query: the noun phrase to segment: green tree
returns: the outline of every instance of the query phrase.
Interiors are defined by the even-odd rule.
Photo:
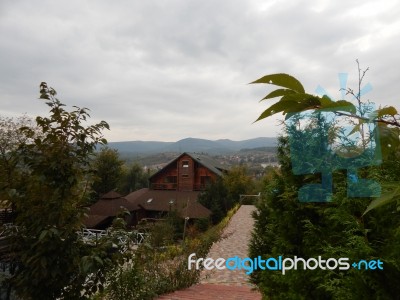
[[[35,131],[33,121],[25,115],[15,119],[13,118],[0,117],[0,199],[8,199],[6,191],[17,187],[18,183],[21,181],[20,174],[21,176],[20,168],[18,167],[21,162],[21,158],[18,152],[18,148],[22,145],[32,142],[32,139],[28,137],[20,131],[20,127],[30,127],[34,133]]]
[[[276,257],[280,255],[291,257],[297,256],[305,259],[319,257],[328,258],[348,257],[351,262],[361,259],[381,259],[384,263],[384,270],[351,270],[346,271],[332,270],[298,270],[286,273],[283,277],[279,272],[265,272],[257,271],[252,274],[252,281],[257,283],[265,296],[271,299],[396,299],[400,292],[397,279],[400,274],[400,262],[398,254],[400,250],[400,222],[396,191],[394,187],[388,193],[370,203],[368,198],[347,198],[346,171],[340,170],[333,172],[334,192],[331,202],[319,203],[306,203],[297,201],[300,187],[318,178],[318,174],[306,175],[294,175],[292,171],[293,155],[290,151],[288,135],[292,129],[288,125],[285,129],[285,136],[279,138],[278,157],[281,166],[280,170],[274,173],[265,187],[263,200],[258,204],[258,210],[255,216],[255,230],[251,241],[250,256]],[[397,161],[399,150],[397,142],[398,136],[397,112],[392,108],[381,108],[367,116],[360,110],[361,92],[355,93],[351,90],[347,90],[356,96],[357,106],[343,100],[333,101],[325,96],[321,97],[305,93],[300,81],[286,74],[272,74],[255,81],[278,85],[285,88],[272,91],[263,100],[281,97],[279,101],[271,106],[260,116],[259,120],[279,112],[283,113],[288,118],[294,113],[307,110],[316,111],[332,111],[337,116],[345,116],[356,121],[353,131],[362,131],[362,125],[373,119],[381,134],[381,143],[384,154],[383,165],[364,168],[360,171],[362,176],[377,179],[380,183],[397,181],[400,167]],[[331,127],[327,122],[320,119],[316,122],[310,122],[306,128],[317,135],[330,133],[323,126]],[[361,148],[368,140],[369,136],[366,131],[361,133]],[[320,160],[321,165],[333,162]],[[337,137],[340,132],[334,130],[332,134]],[[366,73],[360,72],[360,81]],[[387,142],[391,143],[391,147],[384,146]]]
[[[400,262],[397,254],[400,249],[400,241],[399,237],[400,221],[394,205],[388,205],[378,210],[371,211],[368,216],[361,216],[369,202],[362,198],[347,198],[344,172],[334,173],[335,191],[331,202],[323,203],[303,203],[298,201],[298,190],[310,179],[305,175],[294,175],[292,171],[289,146],[287,137],[280,137],[278,155],[281,167],[270,179],[263,193],[263,199],[257,206],[254,231],[250,246],[250,257],[261,255],[265,258],[282,256],[291,258],[295,256],[303,258],[334,258],[347,257],[352,261],[363,259],[381,259],[385,265],[385,271],[368,270],[364,271],[350,270],[346,271],[306,270],[299,269],[287,272],[284,276],[278,271],[257,271],[252,274],[252,281],[258,285],[265,296],[272,299],[394,299],[400,291],[396,282],[400,271]]]
[[[148,174],[144,172],[142,165],[141,167],[138,163],[134,163],[128,167],[126,166],[123,167],[119,190],[124,194],[127,194],[142,188],[148,187],[148,180],[149,176]]]
[[[205,191],[198,196],[198,202],[203,205],[207,208],[211,210],[212,213],[211,218],[213,223],[216,224],[222,220],[226,213],[225,208],[226,201],[228,194],[226,187],[223,182],[223,178],[219,178],[207,186]]]
[[[123,174],[123,161],[119,158],[119,154],[117,150],[106,147],[100,150],[97,154],[93,162],[93,169],[95,177],[92,187],[94,192],[97,199],[102,195],[112,190],[116,190]]]
[[[249,194],[253,193],[255,185],[253,180],[248,174],[246,166],[236,166],[231,168],[228,173],[223,176],[223,183],[227,191],[227,196],[224,202],[224,208],[225,212],[229,211],[235,204],[239,202],[240,198],[240,195]]]
[[[400,150],[400,116],[395,108],[391,106],[385,106],[373,111],[363,108],[365,103],[361,100],[362,93],[361,89],[363,80],[368,69],[362,71],[357,59],[359,83],[357,91],[347,87],[346,93],[352,95],[356,100],[356,105],[346,100],[340,100],[334,101],[326,95],[320,96],[314,95],[306,92],[301,82],[292,76],[284,73],[266,75],[251,83],[256,84],[265,84],[277,86],[279,88],[268,93],[261,101],[270,101],[273,99],[280,98],[277,102],[271,105],[258,117],[256,121],[260,121],[273,115],[281,113],[285,116],[285,120],[289,119],[293,114],[306,111],[316,111],[333,112],[335,115],[347,118],[352,123],[354,127],[351,133],[359,132],[362,137],[362,142],[363,146],[369,142],[368,135],[365,131],[366,124],[373,122],[376,126],[375,130],[379,136],[380,142],[380,146],[384,160],[388,161],[399,156]],[[381,198],[376,199],[371,202],[365,213],[373,209],[392,202],[397,202],[400,197],[400,188],[396,188],[398,185],[398,181],[382,183],[386,189]]]
[[[76,299],[81,298],[95,290],[97,285],[102,279],[102,273],[98,271],[100,267],[106,267],[107,258],[104,249],[94,249],[83,243],[76,232],[82,228],[82,221],[85,211],[83,207],[87,201],[90,174],[89,162],[97,144],[106,142],[101,133],[103,129],[109,129],[108,124],[103,121],[95,125],[83,126],[89,116],[88,109],[76,107],[71,111],[67,111],[64,105],[56,97],[56,91],[43,82],[40,86],[40,96],[50,108],[50,117],[36,117],[36,124],[39,134],[29,126],[21,128],[25,138],[31,142],[18,144],[18,154],[21,162],[20,169],[24,173],[23,184],[17,189],[7,189],[11,200],[17,210],[17,217],[15,223],[17,230],[12,238],[13,258],[18,264],[17,271],[11,279],[11,283],[18,295],[23,299]],[[86,281],[91,273],[92,281]]]
[[[252,178],[247,175],[247,169],[243,166],[238,166],[232,168],[229,172],[222,177],[211,183],[199,197],[199,203],[200,203],[212,211],[212,222],[215,224],[219,222],[234,205],[240,201],[240,194],[248,194],[253,192],[254,184]]]

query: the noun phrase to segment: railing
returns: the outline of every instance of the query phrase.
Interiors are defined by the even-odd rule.
[[[7,236],[13,233],[14,232],[18,232],[18,227],[12,223],[5,223],[0,226],[0,236]]]
[[[103,237],[108,236],[112,237],[114,235],[116,239],[118,245],[115,246],[119,248],[119,251],[124,252],[128,250],[130,246],[139,245],[143,243],[147,237],[147,233],[135,231],[131,232],[124,232],[120,234],[117,232],[111,232],[107,230],[87,229],[85,228],[78,232],[77,233],[85,243],[93,245],[97,245],[98,241]],[[0,228],[0,275],[4,275],[13,274],[17,268],[17,264],[15,262],[11,261],[9,256],[10,250],[10,234],[18,232],[18,227],[12,224],[3,224]],[[1,300],[1,293],[0,298]]]
[[[143,233],[141,233],[137,232],[136,237],[136,244],[138,245],[143,243],[145,238],[147,234]]]
[[[10,236],[18,232],[18,227],[11,223],[1,224],[0,231],[0,280],[3,275],[3,278],[7,277],[15,272],[18,267],[18,263],[12,260],[11,253],[11,243]],[[2,295],[1,292],[1,286],[0,289],[0,299]]]
[[[78,232],[84,242],[89,243],[93,243],[93,242],[97,243],[97,242],[100,238],[108,235],[108,231],[104,230],[88,229],[85,228]]]
[[[175,183],[152,183],[151,185],[151,189],[156,190],[176,190],[177,188],[177,184]]]
[[[194,187],[194,191],[204,191],[208,185],[209,184],[195,184]]]
[[[151,189],[156,190],[176,190],[178,186],[176,183],[152,183],[150,187]],[[204,191],[208,185],[209,184],[194,184],[193,186],[193,190],[196,191]]]
[[[144,242],[147,235],[148,234],[144,233],[135,231],[130,233],[116,234],[115,235],[119,245],[138,245]],[[115,234],[107,230],[87,229],[85,228],[78,232],[81,237],[85,243],[93,244],[97,244],[97,243],[102,237],[109,236]]]
[[[89,243],[96,243],[101,238],[112,234],[108,230],[104,230],[92,229],[83,228],[82,230],[77,232],[84,242]],[[137,245],[143,243],[143,242],[147,235],[146,233],[135,231],[126,234],[116,235],[117,239],[122,243],[127,242],[132,242]],[[18,232],[18,227],[13,224],[9,223],[10,224],[3,224],[0,230],[0,236],[1,240],[7,239],[11,231]],[[0,242],[0,250],[2,245]]]

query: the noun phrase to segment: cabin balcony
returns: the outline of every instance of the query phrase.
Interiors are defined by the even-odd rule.
[[[150,189],[155,190],[177,190],[178,188],[178,184],[176,183],[151,183],[150,185]],[[192,190],[195,191],[204,191],[208,185],[206,184],[194,184]]]
[[[150,186],[151,189],[154,190],[177,190],[177,184],[175,183],[152,183]]]

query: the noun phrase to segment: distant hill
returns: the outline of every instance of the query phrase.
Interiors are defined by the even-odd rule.
[[[117,149],[120,153],[143,154],[151,154],[167,152],[202,152],[210,154],[220,154],[240,151],[242,149],[251,149],[265,147],[275,147],[277,144],[277,138],[273,137],[260,137],[251,139],[239,141],[233,141],[228,139],[212,140],[192,138],[187,138],[174,142],[144,141],[134,141],[112,142],[108,143],[109,148]]]

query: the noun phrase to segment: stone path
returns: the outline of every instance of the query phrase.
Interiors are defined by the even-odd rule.
[[[181,290],[170,294],[164,295],[158,298],[160,300],[223,300],[261,300],[262,298],[258,292],[254,291],[249,287],[243,286],[235,286],[212,284],[199,284],[191,287],[187,289]]]
[[[253,290],[254,288],[248,281],[248,275],[245,274],[246,270],[221,270],[216,269],[212,270],[202,270],[200,284],[192,286],[192,287],[159,297],[158,300],[176,300],[193,299],[191,300],[201,299],[205,300],[210,299],[229,299],[258,300],[262,298],[260,293]],[[222,239],[218,242],[213,244],[207,257],[215,259],[220,257],[225,259],[236,256],[243,258],[248,257],[248,244],[251,236],[251,232],[254,224],[251,214],[256,208],[251,205],[242,205],[233,217],[230,222],[224,230],[222,235]]]

